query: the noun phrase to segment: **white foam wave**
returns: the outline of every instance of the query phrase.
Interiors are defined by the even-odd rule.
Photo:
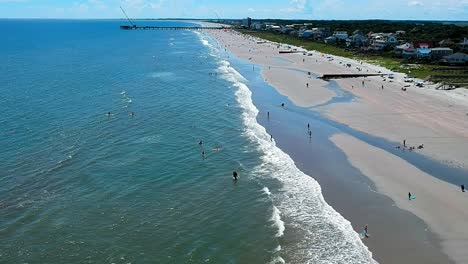
[[[273,206],[273,210],[272,215],[270,219],[270,221],[273,221],[275,226],[279,229],[278,230],[276,236],[279,237],[283,236],[285,228],[284,221],[281,220],[281,212],[277,207]]]
[[[271,193],[268,187],[263,187],[262,191],[269,196],[271,195]]]
[[[264,154],[261,158],[263,163],[255,169],[255,175],[262,177],[274,178],[283,184],[279,193],[272,195],[275,204],[273,211],[272,220],[278,228],[278,235],[283,235],[285,230],[285,223],[281,220],[281,214],[287,216],[289,221],[286,225],[295,233],[304,237],[297,245],[292,245],[294,252],[299,252],[293,258],[294,262],[327,263],[377,263],[372,258],[372,254],[363,243],[348,221],[326,203],[321,192],[321,187],[313,178],[305,174],[296,167],[292,159],[272,142],[265,128],[258,124],[256,119],[259,112],[252,101],[251,92],[247,86],[245,78],[230,66],[229,62],[221,61],[218,70],[223,73],[222,77],[231,82],[237,89],[235,93],[238,102],[242,110],[243,121],[246,128],[244,133],[258,148]],[[308,247],[312,250],[302,250]]]

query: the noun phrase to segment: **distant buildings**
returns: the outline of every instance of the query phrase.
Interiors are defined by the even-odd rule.
[[[404,43],[404,40],[398,40],[399,36],[403,39],[408,39],[405,31],[399,30],[394,33],[378,33],[370,32],[366,34],[359,30],[355,30],[350,36],[347,31],[337,30],[331,33],[330,28],[326,28],[312,27],[313,23],[284,24],[268,22],[254,22],[248,17],[242,20],[241,26],[255,30],[265,30],[306,39],[312,39],[330,44],[336,44],[340,45],[346,43],[346,47],[368,53],[379,53],[383,51],[391,51],[394,56],[400,57],[409,60],[426,60],[439,61],[444,63],[462,65],[467,64],[468,56],[464,52],[468,52],[468,38],[464,37],[463,41],[457,43],[450,39],[444,39],[437,42],[408,42]],[[433,44],[439,45],[433,48]]]
[[[249,17],[248,17],[242,20],[242,27],[246,28],[250,28],[252,23],[252,19]]]

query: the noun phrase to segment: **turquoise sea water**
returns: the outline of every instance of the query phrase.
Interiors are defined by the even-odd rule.
[[[291,159],[277,147],[256,119],[258,111],[251,99],[249,80],[240,75],[230,63],[217,43],[203,33],[188,31],[119,31],[120,21],[0,20],[0,34],[6,38],[0,45],[0,112],[0,148],[0,263],[283,263],[369,263],[372,257],[348,222],[324,202],[319,185],[314,180],[297,169]],[[188,25],[181,22],[149,22],[145,24],[172,25]],[[232,170],[239,171],[240,180],[234,183],[231,178]]]

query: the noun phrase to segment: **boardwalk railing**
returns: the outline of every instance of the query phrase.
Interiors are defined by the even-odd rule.
[[[131,26],[124,25],[119,27],[121,28],[119,29],[126,30],[197,30],[214,29],[216,30],[229,29],[229,27],[199,27],[201,26],[187,27],[175,26],[171,27],[163,26],[135,26],[137,25]]]

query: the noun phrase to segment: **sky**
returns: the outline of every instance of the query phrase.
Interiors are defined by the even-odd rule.
[[[468,0],[319,0],[0,0],[0,18],[67,18],[71,19],[82,18],[124,18],[119,6],[123,7],[131,18],[239,18],[250,17],[255,18],[298,19],[380,19],[403,20],[457,20],[468,21]]]

